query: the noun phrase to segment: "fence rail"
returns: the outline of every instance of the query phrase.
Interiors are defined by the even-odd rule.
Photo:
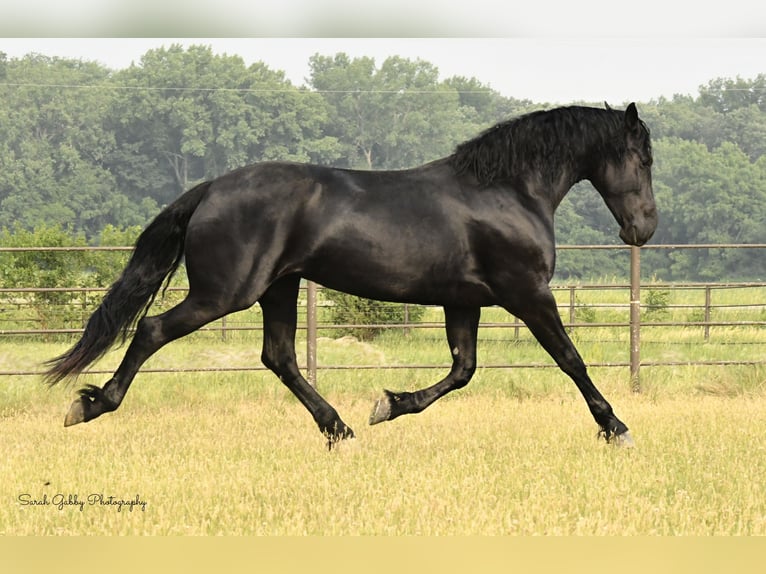
[[[712,328],[722,327],[736,329],[766,327],[766,282],[718,282],[640,283],[640,251],[651,249],[765,249],[766,244],[699,244],[695,245],[653,245],[640,248],[611,245],[558,245],[559,250],[631,250],[629,280],[623,283],[593,284],[555,284],[553,288],[565,327],[572,333],[584,329],[626,329],[630,332],[629,361],[589,362],[590,367],[629,367],[632,389],[640,391],[640,368],[683,365],[765,365],[764,359],[675,361],[673,360],[641,360],[641,340],[642,328],[701,328],[705,342],[710,339]],[[330,322],[323,311],[330,305],[323,298],[321,288],[310,282],[303,286],[299,299],[301,306],[299,328],[306,338],[306,364],[302,366],[312,384],[317,383],[317,371],[347,369],[449,369],[449,364],[367,365],[318,365],[317,354],[320,334],[336,333],[354,329],[397,329],[409,332],[414,329],[443,329],[443,323],[431,320],[410,322],[407,317],[398,324],[371,322],[360,324]],[[37,296],[73,295],[64,305],[78,325],[82,325],[107,288],[75,286],[46,287],[27,285],[11,287],[0,286],[0,340],[13,337],[41,337],[78,335],[82,327],[70,325],[51,327],[38,318],[16,316],[9,327],[9,308],[24,309]],[[231,334],[252,331],[260,336],[262,327],[257,317],[250,316],[249,321],[239,321],[232,315],[200,330],[219,334],[224,341]],[[0,253],[47,252],[130,252],[130,247],[79,247],[0,247]],[[143,372],[219,371],[228,372],[264,370],[263,365],[227,366],[184,368],[143,369]],[[651,298],[653,294],[673,293],[700,290],[702,299],[699,303],[669,303],[666,296]],[[508,321],[482,321],[482,328],[511,329],[517,339],[525,326],[510,315]],[[481,365],[483,369],[540,368],[556,367],[553,363],[510,362]],[[717,302],[719,291],[748,290],[756,296],[745,302]],[[585,304],[580,297],[593,292],[617,292],[621,300]],[[41,375],[41,371],[26,369],[0,370],[0,376],[19,375]],[[187,291],[181,287],[169,287],[168,293],[179,298]],[[685,310],[695,316],[678,319],[672,316]],[[599,313],[611,314],[609,320],[597,319]],[[748,312],[748,317],[726,318],[726,314],[740,315]],[[90,370],[95,374],[108,374],[98,370]],[[641,299],[641,290],[649,295]],[[671,316],[658,319],[663,313]],[[753,344],[764,344],[759,340]]]

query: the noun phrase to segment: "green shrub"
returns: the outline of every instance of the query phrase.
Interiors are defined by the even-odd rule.
[[[669,305],[670,291],[650,288],[646,292],[644,308],[647,317],[661,317],[665,315],[669,312]]]
[[[575,317],[578,322],[587,323],[592,323],[596,322],[596,308],[593,306],[582,302],[578,295],[575,298]]]
[[[417,322],[422,318],[425,308],[418,305],[406,305],[398,303],[383,302],[363,298],[327,289],[322,291],[326,300],[330,302],[329,308],[330,320],[333,324],[347,325],[347,327],[336,331],[342,335],[351,335],[356,337],[360,340],[372,340],[386,328],[382,325],[393,325]]]
[[[119,276],[131,255],[129,251],[41,250],[0,252],[0,287],[8,289],[43,289],[32,291],[15,291],[2,295],[4,302],[14,309],[29,308],[31,315],[25,314],[26,318],[33,318],[41,329],[78,329],[100,302],[103,296],[102,288],[109,287]],[[42,225],[30,231],[18,225],[12,229],[0,229],[0,247],[35,248],[87,247],[88,243],[84,235],[59,226]],[[140,227],[133,227],[122,230],[108,225],[92,243],[104,246],[132,246],[140,231]],[[181,297],[174,294],[163,302],[164,307],[175,302]],[[75,287],[97,289],[93,291],[71,290]],[[12,323],[13,318],[5,318]]]

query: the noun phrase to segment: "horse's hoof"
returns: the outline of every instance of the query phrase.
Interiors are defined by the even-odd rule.
[[[85,407],[86,398],[77,398],[72,404],[65,418],[64,426],[67,427],[80,423],[85,422],[86,418]]]
[[[632,438],[632,437],[628,431],[624,432],[624,433],[614,436],[611,442],[617,447],[626,448],[635,448],[635,443]]]
[[[389,420],[391,413],[391,405],[388,393],[386,393],[382,398],[377,400],[369,419],[369,424],[374,425]]]
[[[343,429],[338,432],[330,434],[331,433],[326,433],[328,450],[332,450],[342,443],[346,443],[356,438],[353,430],[349,427],[344,425]]]

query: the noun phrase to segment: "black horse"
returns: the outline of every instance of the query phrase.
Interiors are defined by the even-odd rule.
[[[554,211],[574,182],[590,179],[621,227],[620,236],[627,244],[641,246],[652,236],[658,222],[651,181],[652,150],[648,131],[632,103],[624,110],[569,107],[531,113],[499,124],[459,146],[452,155],[412,169],[397,171],[360,171],[274,161],[246,166],[189,190],[160,213],[140,235],[128,265],[89,320],[81,339],[66,353],[50,361],[46,379],[52,384],[83,372],[135,324],[135,334],[118,369],[102,389],[91,384],[80,390],[65,419],[65,426],[88,421],[118,408],[142,363],[163,346],[224,315],[261,303],[264,325],[262,360],[306,407],[331,444],[354,433],[300,373],[295,358],[296,304],[301,277],[364,298],[444,306],[452,368],[443,381],[417,392],[386,392],[373,408],[370,425],[423,410],[445,394],[468,384],[476,368],[477,332],[481,307],[499,305],[522,320],[562,370],[575,381],[606,440],[630,445],[629,431],[588,377],[585,364],[564,329],[549,286],[555,263]],[[177,269],[184,255],[189,282],[189,294],[180,304],[159,316],[146,316],[146,311],[167,278]]]

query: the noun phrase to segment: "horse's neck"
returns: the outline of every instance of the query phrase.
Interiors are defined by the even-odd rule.
[[[587,178],[583,170],[578,169],[577,166],[567,164],[558,167],[556,176],[551,178],[545,182],[541,192],[547,196],[554,212],[574,185],[580,181]]]
[[[561,164],[556,166],[555,171],[559,175],[550,181],[548,193],[555,210],[574,185],[583,180],[590,180],[595,170],[599,169],[598,162],[603,160],[602,155],[603,143],[599,138],[592,141],[588,141],[581,145],[580,149],[575,152],[571,158],[563,159]]]

